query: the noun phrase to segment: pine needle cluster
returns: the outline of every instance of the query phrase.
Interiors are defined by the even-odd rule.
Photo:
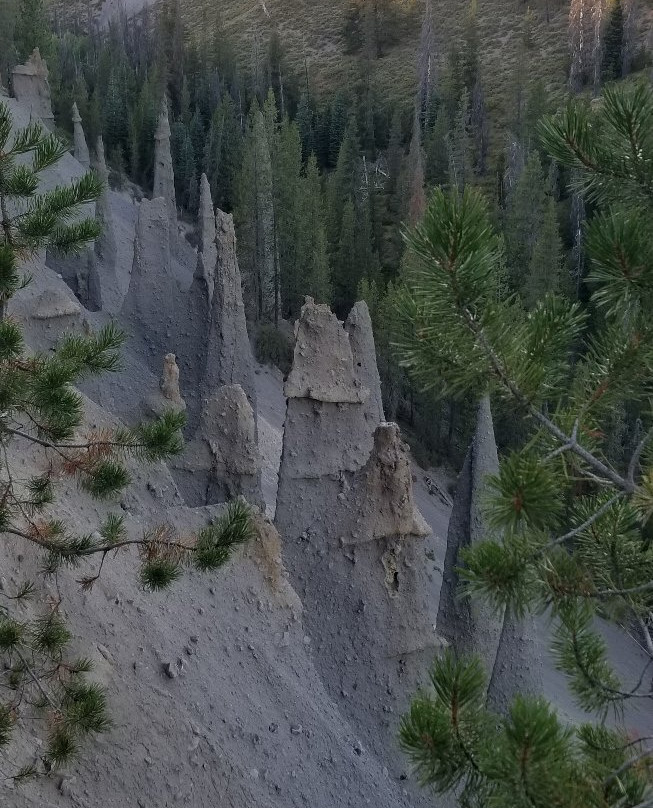
[[[397,299],[397,349],[403,365],[421,384],[445,396],[475,396],[487,390],[509,402],[531,429],[528,443],[502,460],[499,473],[489,480],[488,517],[493,537],[464,551],[462,572],[467,596],[483,598],[518,615],[548,612],[554,620],[553,654],[581,708],[618,720],[626,702],[650,706],[653,695],[646,669],[632,682],[622,682],[615,672],[599,622],[610,619],[638,634],[653,656],[649,625],[653,608],[653,549],[649,540],[653,507],[653,411],[653,329],[650,315],[653,291],[653,247],[650,222],[653,211],[653,91],[648,83],[609,88],[597,105],[575,100],[560,114],[541,121],[540,140],[560,165],[573,170],[579,191],[598,208],[584,233],[590,265],[586,305],[549,292],[527,311],[517,296],[506,296],[499,283],[502,248],[481,195],[475,191],[434,193],[422,223],[405,236],[417,261]],[[447,658],[436,663],[432,678],[436,696],[419,696],[404,723],[401,739],[423,780],[441,791],[457,790],[463,805],[540,806],[639,806],[653,804],[649,764],[652,753],[599,726],[565,730],[547,703],[519,698],[505,717],[487,715],[478,663]],[[611,456],[607,425],[615,408],[626,405],[640,412],[641,433],[624,462]]]
[[[181,452],[184,415],[171,410],[152,422],[129,428],[86,430],[83,401],[75,386],[83,379],[119,369],[123,334],[112,324],[89,336],[66,334],[52,353],[29,352],[20,325],[7,314],[7,303],[30,279],[21,273],[22,262],[46,247],[67,253],[77,251],[100,234],[96,219],[85,217],[85,206],[95,201],[103,187],[93,172],[65,186],[41,193],[41,173],[59,161],[67,147],[37,124],[16,130],[7,105],[0,103],[0,533],[35,547],[43,556],[43,575],[56,576],[62,569],[79,567],[82,561],[96,562],[95,572],[80,579],[81,588],[89,591],[102,572],[105,561],[126,547],[138,551],[140,562],[139,581],[146,590],[160,590],[172,584],[190,565],[207,572],[225,565],[234,548],[250,539],[254,531],[251,510],[242,500],[230,503],[221,519],[192,538],[181,538],[165,526],[158,526],[139,537],[129,536],[122,516],[111,514],[95,529],[81,535],[57,515],[56,483],[62,476],[72,478],[94,499],[113,500],[130,482],[129,463],[161,461]],[[71,635],[61,614],[61,603],[39,603],[35,582],[27,580],[14,589],[0,588],[0,771],[3,778],[20,781],[69,762],[87,735],[106,731],[111,723],[104,689],[85,678],[91,668],[90,660],[70,658]],[[9,749],[17,729],[29,718],[31,729],[41,726],[46,737],[42,751],[25,765],[15,765]],[[26,478],[19,475],[10,457],[19,450],[36,457],[37,472]]]

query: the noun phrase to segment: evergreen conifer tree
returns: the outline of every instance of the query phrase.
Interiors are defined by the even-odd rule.
[[[533,151],[529,156],[512,192],[509,197],[505,215],[505,235],[507,260],[513,286],[516,290],[522,290],[543,222],[545,205],[545,181],[540,158],[537,152]]]
[[[333,259],[332,274],[334,305],[335,311],[344,312],[350,306],[361,279],[359,267],[356,257],[357,245],[356,227],[357,223],[355,204],[350,196],[345,202],[342,212],[340,234],[336,251]]]
[[[303,159],[307,160],[310,154],[316,150],[313,112],[311,108],[308,93],[304,92],[301,97],[297,111],[296,120],[299,130],[301,138]]]
[[[432,125],[428,128],[425,139],[425,174],[427,184],[431,186],[445,184],[448,178],[449,167],[448,138],[450,125],[445,107],[441,105],[438,109],[436,117]]]
[[[541,299],[548,293],[556,293],[560,291],[560,280],[563,248],[556,213],[555,201],[552,196],[547,196],[542,213],[542,220],[531,255],[527,273],[523,283],[521,292],[524,305],[529,309],[534,308]]]
[[[297,236],[297,247],[296,280],[293,286],[295,290],[289,298],[291,316],[298,316],[304,295],[309,295],[319,302],[331,303],[332,295],[326,233],[323,195],[320,176],[315,156],[311,154],[300,182],[298,205],[299,229]]]
[[[16,17],[14,39],[18,58],[21,62],[27,59],[34,49],[38,47],[42,56],[46,59],[49,54],[52,37],[48,22],[44,0],[20,0]]]
[[[359,147],[356,117],[351,114],[339,150],[336,168],[329,180],[328,193],[328,208],[327,231],[329,244],[332,251],[339,249],[339,244],[341,236],[341,224],[345,205],[348,199],[353,200],[358,192],[360,151]]]
[[[276,322],[278,318],[278,288],[275,267],[274,217],[274,191],[272,165],[266,118],[255,100],[249,118],[241,170],[237,185],[237,197],[236,210],[240,236],[239,247],[245,285],[248,291],[249,315],[256,322]]]
[[[284,292],[289,286],[296,287],[298,282],[288,280],[299,278],[306,269],[301,267],[298,256],[298,231],[301,226],[300,191],[300,179],[302,164],[302,145],[298,126],[285,117],[279,126],[272,149],[272,158],[274,189],[274,219],[275,241],[279,291],[284,312],[291,310],[290,302]]]
[[[579,706],[602,720],[570,728],[543,698],[517,698],[504,715],[494,715],[485,704],[486,673],[477,659],[457,659],[446,653],[431,671],[432,690],[418,695],[402,724],[401,740],[422,781],[441,793],[455,792],[461,805],[580,808],[641,808],[652,803],[651,740],[630,737],[619,720],[625,704],[650,705],[653,696],[647,664],[627,682],[616,674],[597,616],[639,626],[645,639],[653,600],[653,549],[648,538],[653,507],[653,421],[650,411],[653,347],[650,309],[653,302],[653,237],[650,226],[653,203],[653,91],[647,83],[608,89],[596,109],[572,101],[564,112],[541,123],[541,140],[558,164],[576,172],[578,188],[600,208],[585,232],[590,265],[587,281],[590,298],[587,307],[547,292],[528,313],[518,299],[502,292],[500,281],[501,247],[479,192],[434,193],[422,224],[408,235],[409,248],[419,259],[397,301],[399,324],[396,341],[403,365],[423,386],[445,395],[470,396],[489,390],[525,418],[531,439],[502,460],[499,473],[487,480],[492,492],[486,514],[494,534],[465,552],[463,560],[464,597],[479,597],[518,616],[531,612],[549,612],[554,624],[552,650]],[[610,427],[616,407],[639,406],[643,429],[624,459],[610,455]]]
[[[470,115],[470,101],[468,92],[465,88],[462,93],[457,114],[452,131],[448,133],[446,141],[448,154],[449,186],[462,190],[472,181],[472,147],[470,135],[471,120]]]
[[[603,40],[603,50],[602,77],[604,81],[610,81],[621,77],[624,51],[624,14],[621,0],[615,0],[610,12]]]

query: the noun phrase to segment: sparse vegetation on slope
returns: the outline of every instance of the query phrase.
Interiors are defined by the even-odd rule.
[[[226,563],[234,547],[247,541],[254,533],[248,505],[238,500],[228,507],[223,517],[192,540],[180,539],[166,527],[156,527],[137,538],[128,535],[122,514],[110,513],[104,522],[81,534],[70,527],[57,511],[56,489],[59,476],[76,478],[82,490],[98,500],[112,499],[130,483],[126,458],[153,463],[179,453],[185,417],[179,411],[168,410],[158,420],[128,429],[102,430],[84,429],[83,399],[73,386],[86,378],[118,370],[123,335],[112,323],[93,336],[66,335],[52,354],[29,353],[20,325],[7,315],[7,305],[31,280],[22,274],[21,263],[46,247],[73,254],[101,234],[96,219],[80,217],[85,205],[96,201],[103,187],[93,172],[66,186],[39,193],[41,175],[64,157],[68,147],[38,123],[16,131],[8,106],[0,102],[0,514],[0,531],[43,553],[43,575],[55,576],[62,567],[77,568],[83,560],[95,561],[95,568],[78,581],[88,592],[101,575],[105,561],[126,547],[140,552],[140,582],[146,590],[159,590],[172,584],[190,563],[202,570],[214,570]],[[71,659],[68,649],[72,636],[65,623],[61,601],[37,604],[29,617],[22,607],[35,593],[34,581],[24,580],[0,591],[0,758],[3,781],[19,781],[68,762],[86,735],[105,731],[109,725],[105,690],[84,678],[92,666],[86,658]],[[26,719],[40,723],[47,740],[40,763],[19,763],[10,743]],[[41,452],[36,472],[23,479],[12,451],[17,443],[21,452]]]

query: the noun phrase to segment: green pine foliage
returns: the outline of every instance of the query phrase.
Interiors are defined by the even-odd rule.
[[[463,808],[578,808],[582,806],[630,806],[647,804],[648,782],[646,767],[635,765],[643,752],[643,743],[632,742],[624,732],[601,726],[583,725],[573,729],[565,725],[544,699],[517,697],[506,716],[494,714],[485,706],[486,674],[479,659],[459,660],[449,651],[434,664],[430,674],[431,688],[415,699],[408,714],[402,720],[400,735],[401,745],[412,761],[421,784],[434,788],[437,795],[455,791]]]
[[[555,623],[552,651],[580,707],[618,724],[625,703],[650,704],[653,694],[645,669],[627,682],[617,676],[598,618],[632,624],[650,646],[648,622],[653,604],[653,549],[648,538],[653,505],[651,384],[653,364],[653,332],[649,325],[652,293],[650,216],[653,211],[653,92],[647,83],[609,88],[592,110],[581,100],[540,124],[540,139],[561,167],[574,170],[578,187],[600,209],[587,225],[587,303],[573,303],[548,287],[559,268],[557,247],[546,259],[535,238],[529,262],[541,289],[526,288],[525,302],[501,284],[502,244],[491,223],[488,208],[478,191],[434,192],[422,223],[407,234],[408,246],[416,259],[396,300],[398,323],[395,341],[404,368],[422,385],[441,395],[476,396],[488,389],[524,419],[529,439],[502,460],[499,473],[491,479],[487,514],[495,536],[465,551],[461,571],[467,596],[483,598],[498,609],[549,614]],[[477,662],[446,657],[435,664],[432,679],[435,694],[418,696],[402,727],[402,742],[423,781],[441,792],[456,791],[462,806],[648,806],[653,792],[650,748],[627,740],[621,730],[609,731],[601,724],[568,730],[545,701],[516,699],[506,716],[490,716],[485,708],[483,677]],[[612,456],[610,433],[615,406],[638,410],[642,430],[625,455]],[[520,220],[520,250],[528,245],[528,217]],[[553,202],[548,200],[550,239],[555,232]],[[533,157],[534,176],[542,177]]]
[[[604,81],[610,81],[621,77],[622,73],[624,50],[624,12],[621,0],[615,0],[611,9],[603,41],[602,77]]]
[[[558,224],[555,201],[550,195],[545,200],[541,223],[530,258],[527,275],[524,279],[521,292],[524,303],[530,310],[548,293],[556,293],[560,291],[563,247]]]
[[[45,59],[49,55],[52,38],[47,18],[45,0],[19,0],[15,20],[15,30],[14,35],[17,57],[22,62],[26,60],[35,48],[39,48],[41,54]]]
[[[298,314],[302,295],[310,295],[318,302],[323,303],[332,301],[331,275],[327,245],[324,205],[324,198],[319,170],[315,156],[311,155],[300,179],[299,194],[299,230],[297,238],[297,279],[292,292],[292,304],[288,306],[292,316]]]
[[[140,584],[151,590],[170,586],[190,564],[205,572],[225,565],[234,548],[253,537],[253,522],[249,507],[239,500],[230,504],[221,519],[192,540],[181,539],[165,526],[156,527],[140,537],[129,537],[122,517],[110,513],[97,530],[80,533],[57,516],[57,481],[71,477],[93,498],[110,501],[130,483],[128,459],[152,463],[181,452],[184,416],[171,410],[155,421],[130,428],[90,429],[85,426],[83,401],[75,386],[83,379],[119,369],[123,334],[110,324],[92,336],[65,335],[53,352],[39,353],[28,351],[20,325],[8,315],[8,306],[16,293],[31,281],[21,270],[24,261],[47,247],[67,254],[79,250],[99,235],[97,220],[84,218],[84,206],[97,199],[103,187],[94,173],[44,193],[40,189],[41,172],[57,163],[67,150],[62,142],[36,124],[16,130],[6,103],[0,105],[0,442],[0,531],[41,552],[43,574],[54,575],[65,568],[91,567],[79,583],[88,590],[100,576],[106,560],[118,550],[132,547],[140,553]],[[85,678],[91,667],[88,660],[71,657],[70,640],[61,604],[35,602],[26,610],[26,600],[36,600],[36,583],[29,581],[0,592],[0,759],[4,778],[19,781],[68,763],[88,735],[103,732],[111,725],[105,691]],[[30,722],[30,735],[42,729],[44,742],[39,765],[19,766],[11,744],[26,720]],[[15,474],[16,452],[41,455],[31,477]]]

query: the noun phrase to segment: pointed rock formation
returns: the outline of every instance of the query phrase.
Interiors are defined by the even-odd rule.
[[[198,271],[202,272],[206,280],[209,293],[209,300],[213,300],[214,276],[217,258],[216,239],[216,219],[207,175],[203,173],[200,182],[200,197],[198,223],[199,229],[198,260]]]
[[[518,620],[511,614],[498,614],[484,602],[460,596],[460,579],[455,569],[461,565],[460,550],[491,537],[483,511],[483,501],[487,491],[486,477],[498,472],[499,466],[489,396],[484,396],[479,405],[476,432],[459,477],[449,527],[446,556],[437,622],[438,632],[447,639],[459,654],[477,653],[483,658],[489,679],[488,704],[501,712],[505,711],[513,697],[519,693],[542,693],[542,659],[533,618]]]
[[[345,500],[345,510],[350,516],[350,528],[343,533],[340,541],[346,558],[351,553],[356,569],[350,576],[349,586],[354,579],[370,599],[372,608],[360,622],[361,641],[377,645],[379,654],[391,656],[425,650],[440,644],[435,632],[435,609],[431,595],[432,583],[427,572],[428,566],[423,538],[432,532],[413,501],[412,472],[407,447],[402,441],[397,424],[383,423],[375,430],[373,450],[365,467],[352,478],[350,491]]]
[[[186,385],[188,409],[186,434],[193,435],[198,426],[203,405],[202,392],[206,370],[207,354],[207,343],[210,330],[211,304],[208,281],[202,263],[198,260],[190,289],[186,297],[187,311],[184,324],[184,337],[180,341],[180,360]]]
[[[383,423],[375,430],[373,451],[362,473],[362,483],[356,496],[357,508],[356,526],[347,542],[354,544],[391,536],[424,536],[430,534],[430,529],[418,510],[413,498],[412,473],[406,445],[401,440],[399,427],[395,424]]]
[[[84,132],[82,125],[82,121],[76,101],[72,108],[72,120],[74,128],[74,157],[86,168],[90,168],[90,155]]]
[[[102,136],[98,136],[95,157],[95,169],[103,183],[103,190],[96,203],[96,217],[102,227],[101,234],[95,242],[95,254],[102,267],[103,274],[110,273],[115,279],[117,255],[117,249],[115,229],[110,203],[109,174],[106,163],[104,146]]]
[[[328,306],[315,304],[312,298],[307,298],[295,328],[296,338],[293,365],[285,385],[285,394],[288,400],[284,431],[284,444],[277,504],[277,518],[282,536],[288,531],[295,533],[305,519],[298,510],[297,489],[303,486],[313,487],[313,481],[329,478],[332,484],[342,472],[356,472],[365,465],[372,449],[375,424],[370,424],[365,417],[366,404],[371,393],[361,382],[354,370],[354,362],[348,334]]]
[[[175,470],[175,477],[188,505],[196,507],[226,502],[238,496],[243,496],[255,506],[263,506],[261,487],[261,460],[258,449],[256,423],[253,410],[241,385],[228,385],[219,389],[213,397],[204,401],[199,429],[195,438],[188,445],[181,461]]]
[[[380,379],[376,359],[375,345],[372,324],[366,301],[360,301],[353,306],[345,324],[345,328],[349,335],[354,367],[354,372],[360,384],[371,391],[366,406],[366,416],[374,427],[385,421]]]
[[[163,370],[158,390],[147,398],[144,403],[146,413],[159,416],[168,410],[185,411],[186,404],[180,393],[179,378],[179,369],[176,362],[176,357],[174,353],[169,353],[164,356]]]
[[[353,357],[348,335],[327,304],[316,304],[312,298],[307,297],[295,330],[295,344],[293,365],[285,385],[285,393],[288,398],[313,400],[322,402],[360,404],[369,399],[370,391],[360,383],[354,371]]]
[[[489,675],[494,667],[502,629],[502,616],[496,614],[484,603],[461,596],[459,575],[456,571],[461,564],[460,552],[465,548],[490,536],[483,516],[482,505],[486,489],[485,477],[497,472],[499,467],[489,397],[485,396],[479,405],[476,431],[471,445],[468,450],[457,484],[447,538],[447,546],[437,622],[438,633],[451,643],[459,654],[476,653],[482,657]]]
[[[284,543],[284,559],[294,587],[304,603],[304,619],[316,662],[324,682],[345,713],[368,733],[363,743],[388,757],[393,742],[387,715],[405,708],[408,697],[429,665],[439,640],[435,633],[434,566],[429,559],[425,537],[430,532],[413,501],[411,465],[397,425],[372,423],[368,383],[375,384],[375,356],[372,336],[364,333],[364,307],[358,307],[349,325],[356,334],[358,361],[354,361],[349,333],[326,306],[319,306],[308,298],[297,324],[293,367],[286,383],[287,407],[275,522]],[[343,700],[343,696],[354,691],[356,696]]]
[[[147,348],[147,360],[153,373],[159,373],[161,355],[167,354],[171,348],[179,356],[176,322],[179,318],[178,305],[181,295],[178,283],[171,273],[171,262],[168,212],[165,200],[161,197],[153,200],[142,199],[137,218],[133,265],[128,293],[123,304],[123,316],[135,325]]]
[[[160,389],[162,397],[168,402],[170,407],[176,410],[185,410],[186,406],[184,401],[180,394],[179,377],[179,369],[176,363],[176,358],[174,354],[170,353],[165,356],[164,361],[163,374],[160,383]]]
[[[516,619],[514,615],[508,612],[505,616],[496,659],[489,681],[488,692],[488,706],[500,713],[504,714],[508,712],[509,707],[515,696],[520,695],[541,696],[544,688],[543,665],[543,656],[535,618],[527,616],[522,620]]]
[[[37,47],[30,56],[24,65],[17,65],[12,72],[12,84],[13,94],[19,102],[28,108],[32,116],[40,118],[46,127],[52,131],[55,127],[54,116],[52,111],[51,94],[48,78],[49,72],[45,61],[41,56]]]
[[[162,102],[157,128],[155,132],[155,158],[154,171],[153,198],[161,197],[165,200],[170,228],[170,237],[173,241],[177,235],[177,211],[173,167],[170,144],[171,131],[169,121],[167,98],[164,96]]]
[[[26,330],[29,336],[31,346],[40,350],[48,350],[53,347],[64,334],[81,330],[82,316],[82,310],[80,305],[67,288],[63,289],[53,286],[44,289],[36,298],[30,310]]]
[[[245,392],[255,413],[256,411],[256,391],[254,377],[255,362],[248,335],[243,302],[240,273],[236,253],[236,242],[233,217],[218,210],[216,214],[216,254],[215,283],[211,309],[210,328],[206,349],[206,367],[202,387],[204,398],[210,399],[224,385],[240,384]]]

